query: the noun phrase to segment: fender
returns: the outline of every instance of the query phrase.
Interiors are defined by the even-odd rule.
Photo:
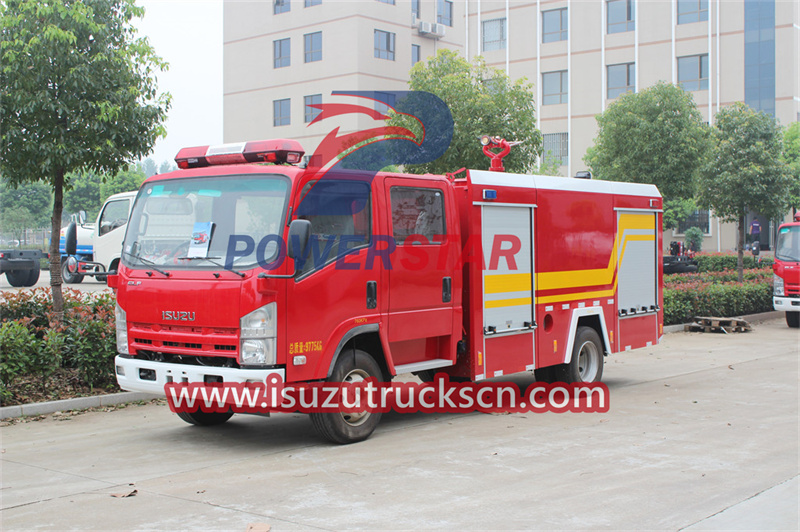
[[[375,323],[368,324],[357,326],[347,331],[340,340],[332,357],[327,374],[327,379],[331,376],[335,365],[344,346],[353,338],[361,334],[379,332],[379,324]]]
[[[604,317],[603,308],[599,306],[588,307],[573,309],[572,313],[564,358],[564,364],[570,363],[572,352],[574,345],[575,334],[577,330],[579,319],[586,316],[599,316],[602,334],[602,340],[605,342],[606,352],[610,354],[611,352],[609,337],[607,328]]]

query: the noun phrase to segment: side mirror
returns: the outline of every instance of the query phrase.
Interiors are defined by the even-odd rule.
[[[87,215],[85,211],[84,210],[80,210],[78,214],[78,223],[82,225],[86,223]]]
[[[288,257],[294,259],[304,257],[307,245],[310,239],[311,231],[311,221],[297,219],[291,222],[288,235],[287,252]]]
[[[77,226],[75,222],[71,222],[68,226],[65,233],[65,246],[67,255],[76,255],[77,239]]]

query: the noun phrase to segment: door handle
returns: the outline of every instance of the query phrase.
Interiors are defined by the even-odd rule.
[[[377,281],[367,281],[366,299],[366,303],[367,309],[375,309],[377,306]]]
[[[452,281],[451,277],[444,277],[442,285],[442,302],[446,303],[452,301]]]

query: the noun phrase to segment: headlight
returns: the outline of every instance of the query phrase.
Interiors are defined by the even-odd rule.
[[[121,354],[129,354],[126,314],[124,310],[117,304],[115,308],[115,323],[116,333],[117,351]]]
[[[276,303],[272,302],[242,317],[240,321],[240,342],[239,363],[243,365],[272,365],[276,363]]]
[[[783,278],[778,276],[774,274],[773,276],[774,296],[785,296],[785,289],[784,282]]]

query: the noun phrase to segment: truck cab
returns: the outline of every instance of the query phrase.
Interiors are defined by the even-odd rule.
[[[773,284],[774,290],[773,301],[774,309],[778,311],[784,311],[788,326],[794,328],[800,327],[800,213],[796,213],[793,222],[780,225],[778,229],[778,236],[775,252],[775,261],[773,265],[774,280]]]

